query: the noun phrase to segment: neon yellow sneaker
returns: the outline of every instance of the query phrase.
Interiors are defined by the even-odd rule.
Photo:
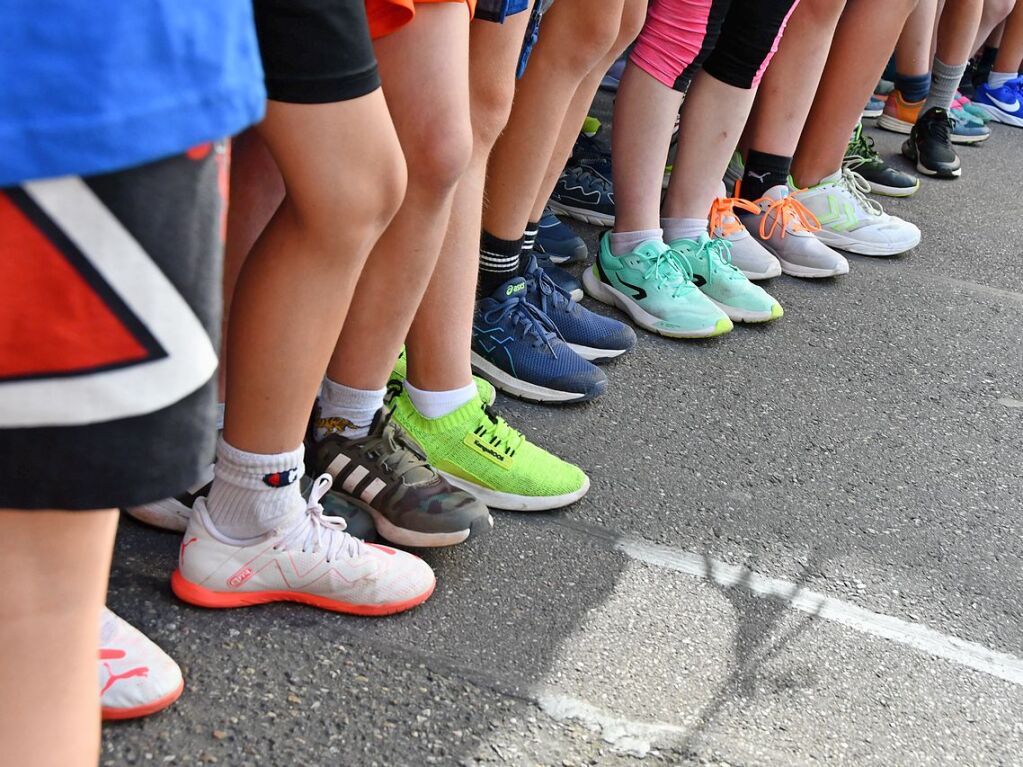
[[[393,417],[423,449],[429,462],[453,484],[470,492],[490,507],[512,510],[546,510],[564,507],[582,498],[590,488],[589,478],[579,469],[531,443],[479,400],[474,400],[445,416],[435,419],[424,418],[415,408],[405,391],[393,399]]]
[[[388,385],[391,395],[395,395],[407,377],[407,363],[406,352],[403,346],[391,375]],[[490,382],[475,375],[474,378],[481,400],[489,405],[493,405],[496,399],[496,390]]]

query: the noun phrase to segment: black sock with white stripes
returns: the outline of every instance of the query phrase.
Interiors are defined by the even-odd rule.
[[[539,223],[531,221],[527,224],[522,241],[521,254],[520,274],[523,274],[528,265],[527,261],[532,254],[538,233]]]
[[[523,239],[511,240],[503,240],[483,231],[480,240],[480,257],[477,290],[477,298],[489,297],[500,285],[519,274],[519,259],[522,249]]]

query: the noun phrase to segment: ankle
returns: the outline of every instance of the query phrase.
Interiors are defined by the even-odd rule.
[[[360,438],[366,436],[376,414],[383,406],[386,389],[364,390],[346,386],[325,377],[322,384],[318,401],[319,409],[314,427],[314,438],[320,440],[330,433],[336,433],[347,438]]]

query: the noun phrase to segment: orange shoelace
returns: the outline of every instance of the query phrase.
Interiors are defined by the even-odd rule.
[[[781,237],[785,238],[787,230],[791,224],[794,231],[816,232],[821,230],[821,226],[815,215],[790,194],[778,200],[772,200],[766,209],[767,214],[760,222],[760,234],[762,239],[769,239],[781,226]]]
[[[753,203],[740,197],[736,196],[717,198],[713,201],[710,209],[708,227],[709,232],[716,237],[725,238],[743,229],[735,212],[737,208],[753,213],[760,213],[760,208]]]

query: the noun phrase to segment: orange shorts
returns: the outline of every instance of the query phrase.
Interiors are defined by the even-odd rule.
[[[475,12],[476,0],[365,0],[366,9],[371,37],[375,40],[392,33],[412,21],[415,14],[415,5],[420,4],[444,2],[465,2],[468,6],[471,19]]]

